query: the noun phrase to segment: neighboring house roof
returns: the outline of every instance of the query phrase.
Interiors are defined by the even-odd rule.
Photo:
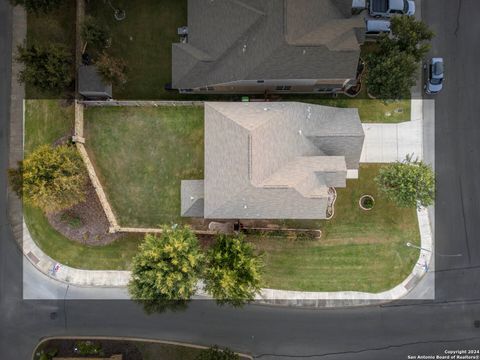
[[[360,51],[359,43],[363,42],[364,24],[362,16],[351,16],[351,0],[188,0],[188,43],[176,43],[172,45],[172,87],[177,88],[193,88],[242,80],[293,79],[355,79]]]
[[[182,181],[182,216],[188,216],[192,213],[199,214],[199,201],[203,198],[203,217],[208,218],[261,218],[265,219],[282,218],[325,218],[328,199],[328,187],[345,187],[347,169],[358,169],[364,136],[357,109],[343,109],[295,102],[259,103],[207,102],[205,106],[205,177],[202,194],[200,181]]]
[[[106,84],[101,77],[98,72],[96,66],[92,65],[81,65],[78,70],[78,90],[81,95],[87,96],[93,96],[108,97],[112,97],[112,84]]]

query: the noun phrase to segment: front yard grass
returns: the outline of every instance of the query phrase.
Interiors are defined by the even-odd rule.
[[[136,251],[142,237],[138,235],[128,235],[105,246],[87,246],[68,239],[52,228],[43,212],[37,209],[24,205],[24,218],[33,239],[44,252],[54,259],[62,263],[76,268],[106,270],[125,270],[129,268],[131,260]],[[74,110],[72,105],[66,105],[63,101],[55,100],[27,100],[25,104],[25,156],[40,145],[53,143],[58,139],[64,136],[71,135],[74,121]]]
[[[132,107],[97,107],[87,108],[85,112],[85,126],[86,146],[97,169],[98,174],[114,212],[121,226],[130,227],[158,227],[162,224],[181,223],[186,219],[180,217],[180,181],[184,179],[203,179],[203,136],[204,130],[203,107],[184,106],[148,107],[139,109]]]
[[[379,193],[373,180],[382,165],[376,164],[361,164],[358,180],[347,179],[347,188],[337,188],[338,197],[335,206],[335,217],[331,220],[292,220],[282,222],[286,227],[318,228],[322,230],[322,237],[319,241],[281,239],[272,237],[254,240],[257,250],[265,253],[264,287],[308,291],[333,291],[344,290],[378,292],[388,289],[398,284],[407,277],[418,259],[419,254],[417,250],[406,246],[406,241],[420,246],[420,240],[416,210],[399,208]],[[374,208],[369,211],[360,210],[358,203],[360,197],[366,194],[372,195],[375,200]]]
[[[394,100],[386,102],[380,99],[348,98],[345,96],[340,96],[337,98],[331,98],[327,99],[323,98],[313,99],[307,99],[304,101],[309,103],[336,107],[345,108],[358,108],[360,118],[363,123],[397,123],[407,121],[409,121],[411,117],[411,100]]]
[[[31,235],[34,240],[41,249],[52,258],[61,263],[76,268],[96,270],[124,270],[129,269],[132,258],[144,236],[139,234],[131,235],[127,235],[107,245],[101,246],[89,246],[70,240],[51,227],[46,217],[41,210],[24,205],[24,214],[25,220]]]

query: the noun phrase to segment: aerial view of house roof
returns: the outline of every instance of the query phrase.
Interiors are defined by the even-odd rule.
[[[357,109],[346,109],[293,102],[259,103],[207,102],[205,106],[205,180],[182,180],[181,216],[230,219],[260,218],[265,219],[289,218],[308,219],[312,218],[321,219],[326,217],[330,187],[346,187],[347,169],[358,169],[364,136]]]
[[[360,51],[364,33],[364,21],[362,17],[351,13],[351,0],[227,0],[223,1],[201,0],[188,0],[188,42],[172,44],[172,87],[177,88],[194,88],[211,84],[222,84],[242,80],[273,79],[355,79]]]

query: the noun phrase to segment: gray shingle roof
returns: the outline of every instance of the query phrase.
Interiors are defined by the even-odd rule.
[[[359,16],[351,17],[351,1],[342,0],[188,0],[188,15],[189,39],[187,44],[172,44],[172,84],[174,88],[193,88],[242,80],[273,79],[344,79],[355,78],[360,51],[358,30],[364,27],[363,19]]]
[[[292,102],[261,103],[207,102],[205,106],[205,153],[204,218],[262,218],[266,219],[283,218],[325,218],[329,187],[345,187],[347,169],[354,169],[358,167],[364,136],[357,110],[336,108]],[[190,206],[188,200],[193,191],[187,190],[182,181],[182,214],[186,214]]]
[[[98,72],[96,66],[92,65],[83,65],[78,68],[78,90],[80,94],[87,96],[107,96],[112,97],[112,84],[106,84],[101,77]]]

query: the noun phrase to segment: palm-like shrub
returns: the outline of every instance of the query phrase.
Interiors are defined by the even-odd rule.
[[[195,292],[202,261],[202,256],[196,236],[188,227],[175,228],[164,226],[161,234],[157,235],[147,234],[143,242],[140,246],[138,254],[133,258],[132,275],[128,288],[133,299],[145,301],[170,300],[188,300]]]
[[[219,235],[213,247],[208,251],[207,256],[205,272],[205,289],[216,299],[221,303],[229,303],[235,306],[245,303],[254,299],[256,294],[260,291],[261,265],[261,258],[255,254],[251,245],[245,241],[242,235],[235,236]]]

